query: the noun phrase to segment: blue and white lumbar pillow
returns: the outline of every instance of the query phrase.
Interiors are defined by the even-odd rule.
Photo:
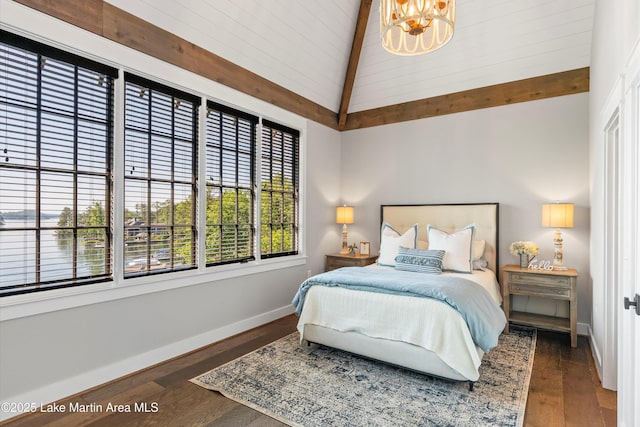
[[[418,228],[418,224],[415,224],[405,231],[402,235],[385,222],[381,228],[381,234],[380,253],[377,261],[378,265],[393,267],[395,266],[395,259],[401,246],[409,248],[415,248],[417,243]]]
[[[396,270],[416,272],[432,274],[438,274],[442,273],[442,263],[445,252],[444,250],[431,250],[413,249],[404,247],[400,247],[397,255],[395,259],[396,264],[395,267]]]

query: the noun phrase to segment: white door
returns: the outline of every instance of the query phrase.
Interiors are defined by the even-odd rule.
[[[633,302],[634,297],[640,294],[640,137],[640,48],[637,44],[628,66],[625,87],[623,114],[623,123],[621,167],[621,209],[622,229],[620,245],[621,269],[618,286],[620,298],[618,346],[618,425],[624,427],[640,427],[640,313],[640,308],[630,306],[625,311],[623,303],[625,297]],[[640,296],[637,301],[640,306]]]

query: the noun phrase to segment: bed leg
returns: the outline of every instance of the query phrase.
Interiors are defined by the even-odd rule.
[[[472,381],[468,381],[468,385],[470,393],[471,392],[473,392],[474,388],[474,382]]]

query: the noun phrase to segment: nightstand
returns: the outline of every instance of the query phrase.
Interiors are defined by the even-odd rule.
[[[329,255],[326,255],[325,266],[325,271],[330,271],[338,268],[345,267],[363,267],[372,264],[377,260],[378,256],[376,255],[362,256],[358,255],[352,256],[346,255],[333,254]]]
[[[570,333],[572,347],[577,347],[577,291],[576,286],[578,274],[576,270],[570,269],[562,271],[556,270],[535,270],[507,264],[500,269],[500,281],[502,286],[503,300],[503,309],[508,321],[504,331],[509,331],[509,322],[519,324],[533,326],[545,329]],[[519,295],[532,296],[569,301],[569,318],[565,318],[520,312],[511,310],[511,295]]]

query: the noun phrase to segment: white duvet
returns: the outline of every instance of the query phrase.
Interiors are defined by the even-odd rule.
[[[300,316],[297,328],[304,340],[304,325],[312,324],[344,332],[357,332],[370,337],[398,341],[418,346],[435,353],[449,366],[467,378],[474,381],[479,377],[478,369],[480,365],[482,352],[477,348],[472,339],[468,328],[460,313],[445,303],[433,299],[384,294],[352,290],[336,287],[312,286],[307,293],[303,310]],[[501,301],[499,286],[492,271],[474,271],[473,274],[444,273],[463,277],[479,284],[487,290],[499,307]],[[376,266],[371,268],[385,268]]]

